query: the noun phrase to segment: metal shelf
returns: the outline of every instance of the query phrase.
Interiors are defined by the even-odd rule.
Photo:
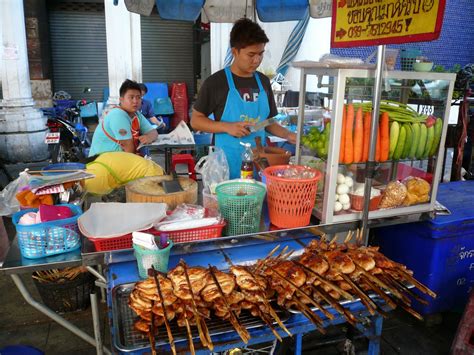
[[[375,66],[335,65],[329,65],[316,62],[305,61],[292,63],[293,67],[300,69],[300,98],[305,96],[307,75],[314,75],[318,77],[318,83],[323,83],[324,77],[323,91],[328,91],[327,82],[332,85],[330,94],[331,114],[331,129],[328,150],[328,157],[326,161],[323,199],[314,214],[323,224],[342,223],[361,220],[363,213],[354,213],[337,215],[333,211],[336,187],[336,181],[335,177],[346,164],[339,164],[339,144],[342,131],[342,116],[343,106],[348,96],[346,89],[351,87],[347,84],[349,78],[363,78],[370,79],[375,78]],[[441,177],[442,159],[437,159],[444,156],[444,145],[448,123],[450,104],[455,78],[455,74],[448,73],[393,71],[384,72],[384,78],[399,80],[406,84],[407,80],[430,81],[440,80],[445,82],[442,101],[417,98],[414,103],[420,105],[426,104],[432,106],[433,102],[445,104],[436,107],[441,108],[437,113],[444,120],[440,146],[437,153],[433,159],[434,163],[431,191],[429,203],[419,205],[374,211],[369,213],[369,219],[377,219],[390,218],[403,215],[420,214],[433,211],[439,182]],[[301,99],[298,114],[298,125],[296,158],[298,162],[302,152],[301,139],[303,132],[303,120],[305,108]],[[424,166],[429,159],[404,160],[390,161],[376,164],[389,164],[413,162],[419,161]],[[408,103],[408,89],[400,89],[400,102]],[[351,93],[350,98],[357,100],[357,96]],[[357,163],[360,169],[366,163]],[[359,89],[370,88],[362,85]],[[398,91],[401,87],[393,85]]]

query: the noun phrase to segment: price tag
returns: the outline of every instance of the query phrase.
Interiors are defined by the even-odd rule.
[[[436,40],[440,35],[446,0],[414,0],[410,1],[402,0],[333,0],[332,13],[331,46],[335,48],[379,45],[384,44],[395,44]]]

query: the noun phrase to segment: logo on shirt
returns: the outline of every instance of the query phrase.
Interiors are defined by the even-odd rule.
[[[239,92],[243,100],[248,102],[252,102],[257,101],[259,93],[259,89],[257,88],[241,88],[240,87]]]
[[[254,123],[258,123],[260,120],[260,116],[255,117],[251,117],[245,114],[241,114],[243,115],[240,115],[240,120],[244,122]]]
[[[126,136],[127,134],[127,130],[125,129],[121,129],[120,128],[119,133],[121,136]]]

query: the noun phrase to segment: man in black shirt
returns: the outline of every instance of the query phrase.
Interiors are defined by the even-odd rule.
[[[191,120],[191,124],[194,129],[200,131],[215,133],[215,145],[221,147],[225,152],[228,160],[230,171],[230,178],[240,177],[241,155],[243,148],[240,142],[255,144],[255,137],[260,136],[265,143],[264,130],[252,133],[248,129],[260,122],[276,115],[277,111],[269,79],[263,74],[256,71],[262,61],[266,43],[269,41],[265,33],[258,24],[248,19],[240,19],[234,24],[230,36],[230,43],[234,60],[231,66],[215,73],[204,82],[194,105]],[[295,143],[296,135],[282,127],[277,122],[266,127],[266,131],[273,135],[287,139],[290,143]],[[210,114],[214,114],[214,120],[208,118]]]

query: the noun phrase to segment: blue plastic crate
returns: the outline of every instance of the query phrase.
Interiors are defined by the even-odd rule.
[[[392,226],[374,229],[375,235],[375,244],[380,246],[383,253],[393,260],[405,264],[413,271],[415,277],[438,294],[436,300],[431,300],[427,307],[414,302],[414,308],[424,315],[454,309],[462,309],[467,301],[471,289],[474,285],[474,211],[472,207],[472,198],[474,191],[474,181],[441,184],[437,199],[451,210],[452,214],[448,216],[440,216],[431,221]]]
[[[90,102],[85,104],[86,105],[80,105],[79,108],[80,112],[80,116],[83,118],[98,117],[98,109],[97,104],[94,100],[94,102]]]
[[[82,213],[81,208],[75,205],[69,204],[61,205],[69,207],[73,213],[73,217],[65,219],[53,221],[30,225],[19,225],[18,222],[23,215],[29,212],[38,212],[37,208],[23,210],[14,214],[12,218],[14,224],[16,228],[20,251],[23,257],[31,259],[35,259],[67,252],[80,248],[81,244],[81,235],[78,228],[77,220]]]

